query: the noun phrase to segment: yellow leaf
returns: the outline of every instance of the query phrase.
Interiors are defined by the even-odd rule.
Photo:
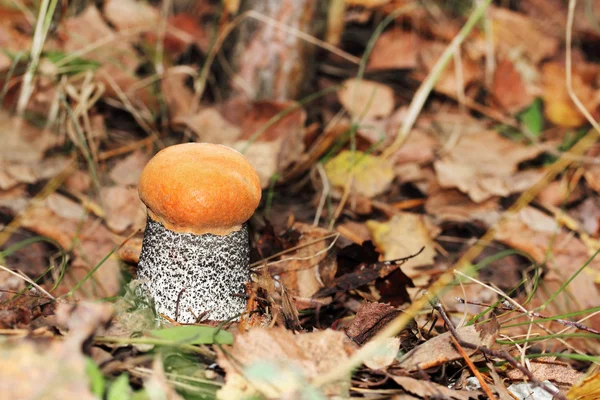
[[[352,190],[360,195],[371,198],[386,191],[389,187],[394,178],[394,172],[391,164],[384,159],[358,151],[353,152],[344,150],[325,164],[325,171],[330,182],[333,186],[344,189],[352,177]]]

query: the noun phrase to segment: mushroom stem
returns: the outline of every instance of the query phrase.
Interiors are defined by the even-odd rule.
[[[247,226],[243,225],[241,230],[221,236],[208,233],[199,235],[191,233],[181,233],[168,230],[160,223],[148,217],[138,268],[138,279],[142,280],[141,289],[154,299],[157,312],[181,323],[195,323],[201,314],[206,319],[218,321],[237,318],[245,310],[246,302],[244,284],[249,281],[249,240]]]

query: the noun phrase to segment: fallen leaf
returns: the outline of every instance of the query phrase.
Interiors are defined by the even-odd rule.
[[[64,340],[54,340],[49,343],[36,343],[28,339],[3,341],[0,347],[0,357],[3,361],[3,367],[0,371],[0,391],[6,398],[19,399],[31,398],[42,399],[97,399],[90,391],[90,385],[85,366],[85,358],[81,351],[83,343],[90,335],[109,320],[111,313],[110,307],[107,303],[101,304],[81,303],[75,307],[65,304],[59,304],[57,311],[57,318],[69,327],[69,333]]]
[[[133,0],[109,0],[104,2],[103,13],[107,20],[119,31],[138,29],[139,31],[156,29],[159,22],[160,15],[158,9],[146,3]]]
[[[593,250],[588,248],[581,239],[561,229],[553,218],[532,207],[528,207],[520,212],[509,216],[499,227],[496,233],[496,239],[513,248],[526,252],[535,260],[540,263],[544,262],[548,269],[544,279],[547,295],[540,295],[536,297],[531,307],[535,307],[538,302],[543,303],[544,299],[552,293],[558,290],[562,283],[571,278],[579,268],[587,263]],[[565,294],[558,297],[545,307],[548,313],[563,314],[575,309],[582,310],[598,306],[596,300],[600,293],[594,282],[595,277],[600,269],[600,260],[591,260],[585,270],[574,278],[566,289],[571,296]],[[600,327],[600,318],[593,316],[587,322],[596,329]],[[576,300],[576,305],[572,303],[571,298]]]
[[[543,151],[543,146],[524,146],[504,138],[492,130],[475,134],[463,135],[455,146],[445,155],[433,164],[440,184],[443,188],[457,188],[468,195],[474,201],[479,203],[494,196],[506,196],[512,193],[524,190],[538,181],[543,175],[543,171],[528,170],[517,173],[518,166],[521,162],[535,157]]]
[[[455,64],[452,60],[446,67],[436,81],[435,90],[441,93],[446,94],[452,97],[456,97],[457,93],[460,88]],[[420,58],[424,66],[426,74],[429,74],[448,45],[444,43],[429,41],[422,44],[420,51]],[[470,59],[466,53],[462,53],[462,80],[464,89],[470,84],[479,80],[481,76],[481,69],[477,62]]]
[[[549,121],[557,125],[567,127],[578,127],[588,121],[571,99],[567,90],[566,83],[566,73],[564,67],[560,64],[556,62],[548,62],[542,68],[543,88],[544,112]],[[594,112],[598,104],[598,100],[595,94],[596,90],[591,86],[591,82],[587,82],[582,74],[575,68],[572,75],[573,86],[573,90],[580,101],[588,111]]]
[[[137,187],[112,186],[102,188],[101,191],[102,202],[105,208],[107,220],[106,221],[108,227],[113,231],[117,233],[121,233],[130,228],[140,229],[144,227],[146,222],[146,208],[139,198]]]
[[[379,7],[391,2],[391,0],[347,0],[346,2],[350,5],[366,7],[367,8],[374,8]]]
[[[446,332],[428,340],[407,353],[399,360],[399,366],[409,371],[425,370],[453,361],[462,359],[462,355],[456,349],[451,339],[452,333]],[[498,323],[494,320],[485,323],[463,327],[457,329],[457,334],[461,341],[478,346],[482,346],[491,347],[495,342],[498,332]],[[471,355],[477,352],[476,350],[464,348],[467,354]]]
[[[348,337],[358,344],[361,345],[369,341],[390,322],[396,318],[402,311],[396,308],[386,304],[380,303],[363,302],[360,307],[350,326],[345,330]],[[395,359],[397,351],[393,355]]]
[[[353,118],[360,119],[364,118],[368,119],[387,117],[392,113],[394,106],[394,94],[391,88],[383,84],[377,82],[352,78],[343,82],[342,87],[338,92],[338,98],[340,102]]]
[[[290,101],[284,102],[267,101],[249,102],[242,99],[234,99],[222,105],[219,109],[224,118],[230,123],[242,129],[240,135],[235,142],[231,143],[232,147],[242,152],[258,172],[263,189],[268,187],[273,177],[277,174],[281,175],[297,161],[304,152],[304,142],[306,114],[304,109],[298,107],[298,103]],[[273,124],[267,127],[266,123]]]
[[[441,396],[443,398],[457,400],[474,400],[480,398],[481,392],[479,391],[454,390],[442,385],[432,382],[420,379],[411,378],[411,377],[391,375],[391,378],[407,392],[420,398],[437,398]]]
[[[274,264],[269,267],[270,272],[274,275],[280,275],[282,281],[287,289],[295,296],[306,298],[312,297],[323,285],[321,274],[321,268],[327,268],[327,252],[328,242],[325,240],[318,240],[330,234],[328,230],[303,223],[295,223],[292,228],[301,234],[300,239],[297,244],[298,249],[281,257],[280,261]]]
[[[367,66],[368,70],[416,68],[417,64],[419,43],[419,39],[417,35],[411,32],[398,28],[393,28],[382,33],[376,42],[372,50]]]
[[[213,107],[209,107],[201,110],[193,115],[187,115],[187,112],[179,117],[175,117],[175,123],[184,125],[193,131],[201,142],[218,143],[220,144],[233,143],[240,137],[242,133],[240,128],[226,120],[219,111],[219,110]],[[173,90],[174,95],[182,95],[180,90]],[[186,100],[185,104],[189,104]]]
[[[515,113],[521,110],[533,102],[534,98],[532,91],[526,81],[527,77],[524,71],[520,71],[512,60],[508,59],[503,59],[496,67],[493,78],[492,85],[490,89],[494,96],[494,101],[499,104],[502,108],[510,113]]]
[[[247,332],[236,335],[233,347],[226,352],[218,351],[218,363],[226,372],[225,385],[216,396],[221,399],[243,398],[259,393],[269,397],[286,397],[295,398],[304,388],[298,385],[303,381],[308,382],[347,361],[354,348],[343,332],[328,330],[296,334],[281,328],[255,328]],[[350,374],[320,388],[325,396],[336,396],[344,398],[349,396]]]
[[[377,353],[368,359],[364,361],[364,365],[368,368],[372,370],[383,370],[392,364],[396,359],[400,346],[400,338],[396,337],[386,338],[382,341],[380,346],[377,350]]]
[[[324,168],[330,182],[335,188],[344,189],[350,182],[352,191],[369,198],[374,197],[384,192],[388,189],[394,178],[394,173],[392,165],[385,159],[358,151],[352,152],[353,151],[344,150],[325,164]]]
[[[3,139],[2,147],[0,145],[0,160],[15,162],[19,163],[38,162],[42,160],[44,154],[48,149],[57,144],[56,139],[52,133],[48,130],[42,130],[17,117],[10,117],[6,111],[0,111],[0,135]]]
[[[445,222],[449,221],[462,222],[480,221],[484,222],[486,226],[492,226],[500,219],[500,208],[497,199],[489,199],[479,203],[475,203],[467,196],[456,190],[441,190],[429,195],[425,202],[425,209],[428,214],[434,216],[435,222]]]
[[[428,280],[428,276],[423,276],[422,272],[417,267],[432,265],[434,261],[435,253],[435,245],[427,229],[423,216],[417,214],[407,213],[399,213],[387,222],[381,222],[370,220],[366,224],[377,247],[382,251],[384,260],[389,260],[402,258],[417,253],[420,249],[424,247],[423,251],[415,257],[410,259],[402,265],[402,270],[407,276],[411,278],[417,287],[424,285]]]
[[[75,297],[80,298],[102,298],[116,295],[120,288],[120,270],[117,258],[113,255],[107,258],[115,247],[112,234],[107,228],[100,224],[94,222],[80,205],[58,194],[53,194],[40,205],[31,209],[22,216],[22,227],[55,240],[64,249],[72,249],[74,257],[65,277],[57,289],[57,296],[66,293],[82,280],[93,268],[98,267],[93,276],[84,283]]]
[[[530,361],[528,369],[538,381],[550,381],[561,389],[569,389],[581,378],[582,373],[577,371],[567,363],[556,360],[556,357],[540,357]],[[521,381],[526,380],[526,376],[518,369],[512,369],[506,372],[506,376],[513,381]]]
[[[153,110],[157,102],[146,86],[137,85],[139,80],[135,74],[139,61],[137,54],[131,42],[135,40],[135,36],[127,35],[113,31],[107,24],[98,9],[91,4],[81,13],[74,17],[66,19],[63,27],[66,37],[63,43],[63,50],[67,53],[73,53],[90,49],[90,44],[102,44],[85,53],[85,57],[100,63],[100,67],[94,72],[97,79],[103,86],[107,96],[119,97],[117,91],[122,91],[133,104],[139,101]]]
[[[536,25],[531,19],[524,15],[510,10],[506,8],[490,7],[487,9],[494,35],[494,41],[497,45],[501,54],[507,55],[512,52],[519,51],[525,56],[532,60],[536,64],[545,58],[554,55],[558,49],[559,45],[557,38],[548,35],[538,29]]]
[[[177,126],[179,124],[190,128],[199,136],[203,134],[202,125],[198,126],[198,122],[194,120],[195,116],[191,115],[191,111],[195,105],[193,101],[194,95],[192,88],[187,86],[186,81],[191,78],[189,70],[182,70],[176,67],[170,67],[164,73],[161,82],[161,92],[164,97],[164,101],[168,110],[170,119],[173,125]],[[210,139],[205,141],[212,142]]]
[[[110,170],[110,178],[117,184],[125,186],[137,186],[138,180],[142,170],[149,160],[149,156],[144,152],[140,150],[137,150],[126,157],[118,161]]]

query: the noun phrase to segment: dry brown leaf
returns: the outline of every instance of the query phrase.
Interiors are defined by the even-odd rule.
[[[351,116],[357,119],[370,119],[381,118],[390,116],[394,108],[394,94],[391,88],[383,84],[377,82],[352,78],[343,82],[342,87],[338,92],[338,99]]]
[[[327,263],[327,252],[328,242],[325,240],[317,240],[330,234],[329,230],[302,223],[296,222],[292,228],[301,234],[300,239],[297,245],[300,249],[282,256],[280,261],[269,267],[271,274],[279,275],[287,290],[295,296],[303,298],[309,298],[323,287],[320,271],[321,267],[325,267]],[[315,241],[316,243],[306,245]]]
[[[57,144],[56,138],[47,130],[42,130],[17,117],[12,117],[5,111],[0,111],[0,135],[3,139],[0,148],[0,160],[22,163],[41,161],[46,150]]]
[[[429,195],[425,202],[425,209],[427,213],[435,217],[436,221],[442,222],[449,221],[463,222],[478,221],[483,221],[487,226],[491,226],[497,222],[500,217],[500,209],[497,199],[491,199],[478,203],[473,202],[469,197],[456,190],[441,190]]]
[[[301,389],[298,385],[302,380],[309,381],[328,372],[341,363],[347,362],[349,356],[355,348],[348,340],[343,332],[328,330],[299,334],[295,334],[282,328],[255,328],[245,333],[236,335],[234,345],[227,353],[219,352],[218,363],[226,372],[226,385],[218,392],[217,397],[221,399],[234,399],[243,398],[260,393],[270,398],[295,398]],[[349,396],[350,373],[346,377],[322,387],[323,393],[327,396],[337,396],[344,398]],[[246,372],[258,363],[263,366],[269,366],[276,372],[270,376],[264,373],[262,377],[255,377],[249,382],[240,373],[240,368]]]
[[[594,249],[590,249],[577,237],[561,229],[554,219],[533,208],[529,207],[512,216],[500,225],[496,235],[496,239],[514,248],[524,251],[530,255],[538,262],[545,262],[548,270],[544,279],[547,294],[558,290],[561,285],[574,275],[577,270],[587,262]],[[571,281],[566,291],[570,296],[565,294],[558,297],[547,307],[545,312],[549,314],[561,314],[576,310],[581,310],[596,307],[600,292],[594,281],[600,269],[600,261],[592,260],[586,269]],[[600,319],[597,315],[586,322],[596,328],[600,328]],[[536,297],[534,303],[543,302],[546,297],[541,295]],[[531,304],[532,309],[536,304]]]
[[[88,215],[80,205],[58,194],[52,194],[40,205],[30,210],[23,216],[22,223],[23,227],[40,235],[48,237],[58,242],[63,249],[73,249],[74,258],[61,285],[57,288],[58,295],[68,292],[108,255],[114,250],[115,246],[111,232]],[[113,255],[104,261],[92,277],[85,282],[75,297],[80,298],[100,298],[114,296],[120,291],[120,270],[117,258]]]
[[[350,326],[346,330],[346,335],[359,345],[362,345],[370,340],[390,322],[403,312],[397,308],[387,304],[379,303],[363,302],[360,307]],[[395,357],[398,351],[392,355]]]
[[[399,28],[396,28],[383,32],[376,42],[369,59],[368,66],[368,70],[416,68],[417,64],[419,42],[419,38],[415,33],[406,31]]]
[[[451,339],[452,334],[449,331],[430,339],[407,353],[399,360],[400,366],[409,371],[426,370],[430,368],[438,366],[451,361],[462,359],[462,356],[455,347]],[[485,323],[458,328],[457,333],[461,341],[467,342],[476,346],[482,346],[491,347],[495,342],[498,332],[498,326],[497,321],[493,320]],[[464,348],[468,355],[476,354],[476,350]]]
[[[98,47],[94,47],[93,51],[85,52],[82,57],[100,62],[101,67],[94,72],[97,79],[103,84],[108,96],[118,97],[117,89],[112,86],[116,85],[124,93],[132,103],[141,102],[152,109],[156,106],[156,101],[146,86],[137,85],[138,79],[135,74],[136,69],[140,61],[131,42],[137,37],[115,32],[107,25],[99,11],[95,6],[88,6],[80,15],[64,20],[64,27],[65,37],[63,50],[68,53],[86,50],[92,50],[91,45],[99,43],[104,44]]]
[[[117,233],[121,233],[129,228],[140,229],[144,227],[146,220],[146,209],[139,197],[137,188],[133,187],[115,186],[110,187],[105,187],[101,189],[102,204],[104,205],[107,219],[106,220],[108,228]]]
[[[391,0],[346,0],[346,1],[349,5],[360,6],[368,8],[372,8],[379,7],[391,2]]]
[[[518,69],[516,64],[509,59],[503,59],[496,67],[493,78],[492,86],[490,90],[494,96],[494,101],[499,104],[502,108],[510,113],[514,113],[523,109],[534,101],[534,96],[531,89],[528,88],[525,72]]]
[[[418,129],[413,129],[411,133],[400,149],[394,153],[393,158],[397,164],[412,163],[424,164],[433,161],[436,157],[436,153],[439,147],[439,142],[429,134]],[[394,137],[398,131],[395,126],[391,125],[388,129],[388,134]]]
[[[235,142],[240,136],[242,132],[240,128],[232,123],[228,122],[216,108],[212,107],[202,109],[193,115],[185,115],[178,117],[173,121],[177,124],[183,124],[194,132],[200,141],[205,142],[222,144]],[[177,90],[175,93],[179,93]]]
[[[451,61],[441,74],[435,85],[435,90],[441,93],[446,94],[452,97],[456,97],[459,89],[459,81],[456,76],[456,69],[454,61]],[[426,73],[430,73],[433,67],[448,45],[442,42],[424,42],[420,50],[420,54],[421,60],[425,68]],[[462,78],[464,89],[470,84],[479,80],[481,76],[481,69],[477,63],[469,58],[467,54],[462,54]]]
[[[504,196],[527,189],[541,178],[544,172],[532,170],[517,173],[518,163],[535,157],[543,151],[543,146],[526,146],[513,142],[492,131],[475,134],[463,135],[458,142],[450,151],[434,164],[440,185],[445,188],[457,188],[468,195],[474,202],[481,202],[495,196]]]
[[[190,77],[189,73],[185,73],[176,67],[173,67],[166,70],[161,81],[161,91],[172,123],[176,124],[183,124],[194,130],[197,125],[192,121],[188,121],[187,118],[193,118],[190,112],[194,106],[194,94],[191,88],[186,85],[186,80]],[[203,130],[195,130],[196,134],[201,135]]]
[[[132,0],[109,0],[104,2],[103,13],[106,18],[118,31],[138,29],[139,31],[156,29],[160,16],[158,9],[144,2]]]
[[[407,392],[424,399],[429,398],[441,398],[457,400],[477,400],[482,393],[478,391],[454,390],[442,385],[429,381],[403,376],[392,376],[390,377]]]
[[[584,177],[589,187],[598,193],[600,193],[600,165],[591,165],[587,166],[584,172]]]
[[[597,238],[600,234],[600,199],[597,197],[589,197],[576,207],[570,210],[569,211],[569,215],[573,216],[579,224],[584,232]]]
[[[83,342],[95,331],[109,320],[111,313],[110,307],[107,303],[97,304],[82,303],[74,309],[68,304],[59,304],[57,311],[57,318],[69,327],[69,333],[64,340],[54,340],[49,343],[37,344],[29,339],[5,341],[0,346],[0,357],[3,361],[3,367],[0,371],[0,391],[4,397],[14,399],[27,399],[32,398],[44,400],[59,399],[71,400],[88,399],[97,399],[90,391],[89,377],[86,372],[86,361],[82,351]]]
[[[529,366],[530,364],[529,370],[538,381],[544,381],[548,380],[563,390],[572,387],[581,377],[583,375],[567,363],[556,360],[556,357],[542,357],[536,359],[530,360]],[[506,372],[506,376],[513,381],[522,381],[528,379],[520,370],[512,369]]]
[[[541,31],[531,19],[524,15],[504,8],[490,7],[488,10],[492,28],[494,33],[494,40],[503,55],[509,55],[517,50],[537,64],[542,60],[555,54],[559,46],[559,41],[554,37],[548,35]]]
[[[64,50],[68,52],[73,52],[81,50],[101,39],[105,41],[113,39],[105,45],[95,49],[92,52],[86,53],[85,57],[101,62],[101,65],[110,64],[114,65],[121,69],[132,71],[137,67],[138,60],[134,50],[127,40],[120,37],[107,25],[98,9],[94,6],[88,6],[82,13],[75,17],[65,20],[65,32],[67,36],[64,45]],[[110,71],[116,71],[116,68]]]
[[[417,256],[410,259],[401,266],[401,270],[412,279],[417,287],[421,286],[427,283],[428,277],[421,274],[417,267],[432,265],[434,261],[435,253],[435,244],[432,239],[423,216],[417,214],[407,213],[399,213],[390,220],[386,222],[380,222],[371,220],[366,223],[374,242],[383,255],[383,260],[389,260],[403,258],[415,254],[424,246],[424,250]]]
[[[138,180],[142,170],[149,160],[149,156],[144,152],[140,150],[137,150],[126,157],[118,161],[110,170],[110,178],[117,184],[125,186],[137,186]]]

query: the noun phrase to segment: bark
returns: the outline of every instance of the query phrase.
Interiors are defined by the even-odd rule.
[[[242,0],[240,13],[252,10],[262,15],[273,19],[288,28],[284,31],[272,23],[260,21],[254,18],[248,18],[240,25],[234,46],[231,61],[234,74],[231,81],[232,95],[243,94],[254,100],[297,100],[304,92],[309,90],[315,70],[314,65],[314,58],[318,48],[289,30],[296,30],[320,38],[325,30],[327,9],[329,1],[307,0]]]

